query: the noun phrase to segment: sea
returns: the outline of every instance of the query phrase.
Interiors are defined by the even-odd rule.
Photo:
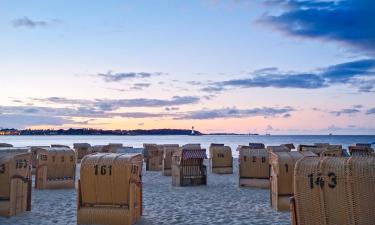
[[[92,145],[102,145],[110,143],[121,143],[125,146],[142,147],[143,143],[170,144],[175,144],[200,143],[202,147],[207,149],[211,143],[222,143],[231,147],[234,157],[238,156],[236,149],[239,145],[248,145],[248,143],[263,143],[267,146],[272,145],[277,145],[289,143],[293,143],[296,147],[300,144],[306,144],[323,143],[338,144],[342,145],[345,150],[349,146],[355,143],[371,143],[373,148],[375,147],[375,135],[203,135],[199,136],[179,135],[161,135],[117,136],[102,135],[98,136],[89,136],[67,135],[65,136],[0,136],[0,143],[8,143],[17,147],[32,146],[44,146],[54,144],[58,144],[67,145],[72,147],[74,143],[88,143]]]

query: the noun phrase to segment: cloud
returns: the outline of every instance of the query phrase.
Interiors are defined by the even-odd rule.
[[[256,76],[252,78],[242,79],[237,79],[225,81],[218,83],[219,87],[232,86],[240,87],[244,88],[259,87],[264,88],[268,87],[283,88],[295,88],[314,89],[319,88],[326,87],[324,79],[319,76],[315,74],[271,74],[269,75],[264,75]]]
[[[353,115],[361,112],[362,111],[356,108],[345,108],[347,109],[343,109],[338,111],[331,111],[331,113],[337,115],[335,116],[348,115]]]
[[[291,114],[289,113],[287,113],[283,115],[283,118],[290,118],[291,116]]]
[[[11,114],[10,115],[4,114],[0,114],[0,127],[5,128],[14,128],[19,129],[31,126],[40,125],[60,125],[73,123],[73,121],[69,119],[59,117],[47,116],[33,115]]]
[[[45,21],[40,21],[29,19],[28,17],[25,17],[21,18],[15,19],[11,22],[12,26],[17,28],[19,27],[34,28],[41,27],[45,27],[49,25],[49,23]]]
[[[375,114],[375,108],[370,108],[372,109],[367,110],[366,114],[369,115]]]
[[[58,125],[67,124],[86,125],[93,120],[76,121],[72,118],[94,118],[94,119],[119,117],[128,118],[146,118],[169,117],[174,117],[177,115],[171,111],[177,110],[180,105],[194,104],[200,101],[200,97],[190,96],[175,96],[169,99],[148,99],[144,98],[132,99],[96,99],[92,100],[78,99],[72,99],[61,97],[39,98],[32,98],[31,100],[35,103],[41,102],[45,104],[52,105],[48,107],[31,105],[27,105],[27,101],[21,101],[25,105],[17,106],[0,106],[0,114],[2,123],[4,127],[23,127],[37,125]],[[169,108],[171,112],[158,112],[153,113],[145,112],[128,112],[115,111],[124,108],[134,108],[137,107],[160,107]],[[19,118],[18,123],[14,123],[15,125],[8,121],[14,122],[18,118]]]
[[[125,99],[98,99],[92,100],[74,99],[70,99],[61,97],[39,98],[34,98],[31,100],[47,103],[51,103],[73,105],[78,105],[90,109],[94,109],[107,111],[111,111],[122,108],[145,107],[167,107],[183,105],[194,104],[198,103],[200,100],[200,98],[195,96],[174,96],[170,99],[149,99],[145,98]]]
[[[202,120],[207,119],[228,118],[236,118],[253,117],[258,116],[269,117],[273,117],[280,116],[291,112],[296,110],[289,106],[285,107],[279,108],[268,107],[256,108],[246,109],[228,108],[204,110],[188,112],[175,119],[191,119]]]
[[[140,78],[148,78],[165,74],[166,73],[157,72],[153,73],[143,72],[130,72],[118,73],[114,73],[111,71],[110,71],[106,73],[101,73],[97,74],[97,76],[102,78],[105,82],[117,82],[125,80]]]
[[[306,38],[329,40],[343,43],[356,48],[364,52],[375,54],[375,1],[371,0],[328,0],[324,1],[308,0],[270,0],[266,2],[277,7],[281,7],[282,13],[278,15],[272,15],[266,14],[261,17],[258,22],[269,25],[289,35]]]
[[[368,75],[372,76],[375,75],[375,59],[362,59],[364,60],[360,60],[349,62],[343,63],[331,66],[325,68],[321,75],[322,75],[322,77],[327,79],[329,82],[334,83],[344,83],[349,81],[353,78],[356,78],[362,76]]]
[[[375,127],[365,127],[354,125],[340,126],[332,125],[328,127],[320,130],[319,131],[320,133],[324,133],[324,132],[328,133],[329,132],[333,132],[341,134],[366,134],[366,135],[375,133]]]
[[[168,111],[178,111],[179,109],[179,107],[165,107],[165,110]]]
[[[301,73],[291,72],[285,72],[281,71],[276,68],[268,68],[257,70],[248,74],[248,77],[240,79],[234,79],[216,82],[206,83],[204,87],[200,90],[210,93],[223,91],[233,88],[267,88],[271,87],[276,88],[288,88],[311,89],[318,89],[328,87],[335,85],[349,85],[358,89],[359,92],[372,92],[375,88],[375,59],[361,59],[349,62],[328,66],[329,67],[319,69],[314,72],[305,72]]]
[[[142,90],[151,86],[151,83],[136,83],[130,88],[133,90]]]

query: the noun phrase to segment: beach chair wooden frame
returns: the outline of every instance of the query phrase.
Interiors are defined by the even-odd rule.
[[[204,159],[207,158],[205,149],[195,149],[197,150],[189,149],[181,149],[175,152],[172,157],[172,186],[188,186],[207,185],[207,169],[205,164],[204,166]]]
[[[26,211],[30,211],[31,209],[32,180],[31,179],[31,161],[32,163],[31,154],[28,148],[23,149],[19,148],[6,148],[8,149],[0,148],[0,153],[0,216],[5,217],[11,217],[22,213]]]
[[[143,158],[142,154],[103,153],[96,153],[85,157],[82,161],[81,166],[81,178],[78,183],[77,210],[77,224],[95,224],[118,225],[130,225],[136,223],[142,215],[143,208],[142,197],[142,162]]]

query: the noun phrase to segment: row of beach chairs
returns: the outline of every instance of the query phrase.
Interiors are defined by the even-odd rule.
[[[124,151],[131,152],[136,149],[110,144],[104,147],[84,146],[89,150],[81,162],[80,172],[81,178],[78,182],[77,191],[77,224],[134,224],[142,216],[142,182],[141,178],[143,154],[111,153]],[[32,184],[32,167],[35,174],[35,189],[75,188],[77,156],[79,152],[77,145],[75,151],[67,146],[57,145],[20,148],[15,148],[10,145],[1,145],[0,150],[0,216],[11,217],[31,210]],[[95,152],[95,148],[101,150]]]
[[[8,144],[0,144],[0,216],[10,217],[31,210],[32,168],[35,174],[35,189],[74,188],[76,179],[76,162],[81,161],[80,174],[77,189],[77,224],[134,224],[142,215],[142,167],[144,159],[146,170],[161,171],[163,176],[172,176],[172,186],[207,185],[207,170],[204,161],[207,157],[206,152],[199,144],[189,144],[181,146],[174,144],[159,145],[153,144],[144,144],[143,150],[115,144],[96,146],[82,143],[74,145],[74,150],[67,146],[57,145],[20,148],[15,148]],[[251,143],[247,146],[238,146],[239,156],[239,187],[269,188],[271,206],[278,211],[291,210],[293,224],[375,224],[375,156],[370,144],[357,144],[349,147],[350,156],[347,156],[341,146],[322,143],[311,145],[300,145],[296,150],[293,144],[267,147],[260,143]],[[209,165],[211,172],[219,174],[233,174],[233,160],[231,148],[222,144],[211,144],[209,151]]]
[[[270,201],[271,207],[278,211],[291,210],[292,220],[293,225],[326,224],[375,224],[375,156],[370,144],[356,144],[348,147],[348,152],[339,145],[333,145],[326,143],[317,143],[313,145],[299,145],[297,150],[293,144],[286,144],[278,146],[266,146],[261,143],[251,143],[247,146],[240,146],[236,149],[239,153],[239,187],[270,188]],[[176,145],[172,154],[173,149],[166,150],[162,145],[145,144],[145,160],[148,170],[158,171],[170,168],[165,157],[172,157],[172,185],[182,186],[201,185],[207,185],[206,175],[202,173],[200,168],[205,168],[203,161],[204,156],[200,156],[189,151],[201,149],[199,144],[189,149],[189,145],[180,147]],[[220,144],[211,144],[209,151],[209,160],[210,168],[213,173],[224,174],[233,173],[233,160],[230,147]],[[184,154],[197,157],[192,159],[183,157]]]

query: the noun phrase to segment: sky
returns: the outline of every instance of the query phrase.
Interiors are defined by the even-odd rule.
[[[375,1],[371,0],[191,0],[77,0],[35,1],[0,0],[0,128],[50,128],[151,129],[164,128],[195,129],[205,133],[224,132],[271,134],[375,134]]]

